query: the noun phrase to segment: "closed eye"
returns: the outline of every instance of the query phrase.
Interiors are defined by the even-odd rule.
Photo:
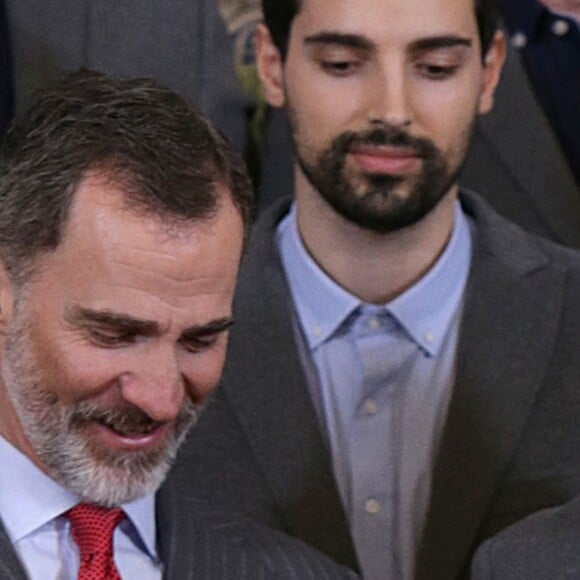
[[[207,325],[201,327],[193,328],[185,332],[180,339],[180,343],[189,353],[200,353],[209,350],[220,342],[221,339],[226,337],[229,329],[233,323],[232,318],[224,318],[213,322]]]
[[[212,348],[218,341],[218,340],[221,335],[214,335],[206,337],[190,338],[186,340],[181,340],[180,342],[187,351],[191,353],[198,353],[203,352]]]
[[[115,329],[87,328],[87,334],[90,341],[97,346],[104,348],[115,348],[125,346],[134,343],[136,340],[137,335],[132,332],[126,332]]]
[[[354,73],[360,69],[361,65],[360,61],[354,60],[342,60],[338,61],[326,60],[321,60],[320,65],[323,70],[331,75],[340,77],[349,75]]]
[[[424,63],[416,65],[416,68],[423,77],[432,80],[445,80],[454,76],[460,65],[445,65]]]

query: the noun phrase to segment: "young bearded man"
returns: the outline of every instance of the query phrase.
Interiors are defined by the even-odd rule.
[[[453,580],[468,574],[470,555],[483,539],[538,508],[568,500],[580,487],[580,469],[575,450],[580,433],[578,376],[580,257],[528,234],[500,218],[475,194],[459,190],[457,182],[477,116],[490,111],[504,56],[504,38],[497,30],[494,7],[489,0],[264,0],[265,23],[256,33],[257,62],[267,102],[287,110],[295,147],[295,199],[278,204],[260,218],[250,244],[234,303],[238,324],[232,334],[224,381],[181,467],[190,473],[193,495],[276,526],[312,544],[343,563],[360,568],[366,580]]]

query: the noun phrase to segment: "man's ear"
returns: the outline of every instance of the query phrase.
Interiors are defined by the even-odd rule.
[[[269,31],[264,24],[259,24],[256,29],[254,40],[254,45],[258,74],[262,84],[264,95],[268,104],[279,109],[285,105],[285,99],[283,69],[283,61],[280,52],[274,43],[272,39]]]
[[[14,308],[14,288],[10,277],[4,265],[0,260],[0,336],[4,335],[12,320]]]
[[[501,76],[501,71],[505,62],[506,52],[505,35],[500,31],[496,31],[484,59],[484,74],[478,109],[479,114],[484,114],[490,112],[493,106],[495,91]]]

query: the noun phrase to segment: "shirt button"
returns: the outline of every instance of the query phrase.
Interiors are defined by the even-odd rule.
[[[378,411],[378,406],[377,404],[374,400],[370,399],[364,402],[364,410],[366,414],[371,416],[376,414]]]
[[[377,317],[373,317],[369,319],[367,324],[370,329],[375,330],[379,328],[380,326],[380,322]]]
[[[516,32],[511,38],[511,42],[513,47],[517,49],[520,49],[526,46],[527,42],[527,38],[525,34],[521,32]]]
[[[570,26],[568,22],[564,20],[557,20],[552,23],[551,29],[554,34],[558,36],[564,36],[569,30]]]
[[[381,506],[379,502],[375,499],[374,498],[370,498],[366,500],[365,505],[365,510],[368,514],[373,515],[377,515],[381,510]]]
[[[320,337],[320,336],[322,332],[321,328],[319,326],[315,326],[312,330],[312,332],[313,336],[317,338]]]
[[[425,334],[425,338],[426,342],[431,343],[433,343],[435,339],[435,334],[432,332],[430,331]]]

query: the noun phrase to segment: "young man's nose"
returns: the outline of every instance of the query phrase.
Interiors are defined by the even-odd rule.
[[[412,122],[412,112],[410,107],[408,89],[404,71],[401,66],[393,66],[375,73],[369,86],[368,107],[367,117],[371,125],[378,125],[382,124],[400,128],[409,126]]]

